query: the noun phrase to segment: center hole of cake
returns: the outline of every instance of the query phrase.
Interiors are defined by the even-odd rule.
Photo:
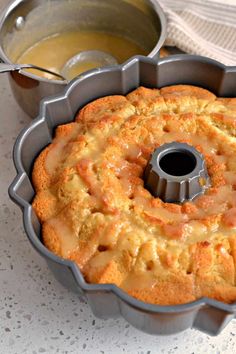
[[[196,165],[196,159],[194,155],[188,151],[181,150],[177,151],[176,150],[168,152],[160,159],[159,164],[161,169],[167,174],[174,176],[183,176],[189,174],[195,169]]]

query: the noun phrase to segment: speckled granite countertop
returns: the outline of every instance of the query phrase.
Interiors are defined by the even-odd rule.
[[[64,289],[53,277],[49,271],[44,260],[36,253],[29,243],[23,229],[21,211],[9,199],[7,189],[15,174],[11,156],[13,144],[19,132],[30,120],[17,106],[11,94],[6,75],[0,75],[0,217],[0,329],[0,354],[47,353],[62,353],[115,354],[126,353],[137,354],[172,353],[187,354],[196,353],[219,354],[236,353],[236,321],[232,321],[219,337],[211,337],[195,330],[188,330],[180,334],[166,337],[156,337],[141,333],[132,327],[122,319],[105,321],[95,318],[86,302],[81,302],[77,296]],[[3,5],[9,0],[0,0],[0,10]]]

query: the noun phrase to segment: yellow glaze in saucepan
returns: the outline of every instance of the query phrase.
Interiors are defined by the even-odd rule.
[[[131,40],[112,34],[99,32],[85,31],[67,31],[69,32],[60,33],[43,39],[25,51],[17,60],[18,63],[28,63],[37,65],[53,71],[60,72],[67,61],[72,57],[82,51],[91,50],[100,50],[110,54],[120,63],[137,54],[143,55],[147,55],[147,52]],[[69,79],[72,79],[83,72],[101,66],[94,61],[92,62],[82,62],[72,68],[69,74]],[[52,75],[32,69],[29,70],[37,75],[51,79],[56,79]]]

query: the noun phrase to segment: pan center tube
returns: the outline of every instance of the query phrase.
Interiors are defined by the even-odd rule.
[[[165,202],[178,203],[182,203],[189,200],[192,200],[199,195],[204,193],[206,189],[210,186],[210,181],[203,156],[192,146],[182,143],[173,142],[162,145],[154,151],[145,169],[144,178],[145,187],[156,197],[160,197]]]

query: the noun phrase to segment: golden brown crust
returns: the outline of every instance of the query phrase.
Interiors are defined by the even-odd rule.
[[[193,301],[195,300],[195,296],[194,285],[193,277],[188,275],[184,276],[178,276],[177,274],[165,279],[161,279],[150,289],[131,289],[128,293],[132,296],[144,302],[155,304],[167,305],[180,304]]]
[[[33,207],[41,222],[44,243],[53,252],[78,264],[87,282],[102,283],[114,283],[136,298],[146,302],[165,305],[185,303],[206,296],[229,303],[236,301],[236,201],[236,98],[218,98],[210,92],[202,88],[186,85],[176,85],[159,89],[152,89],[141,87],[125,96],[109,96],[94,101],[87,105],[78,113],[75,122],[58,127],[53,142],[40,155],[35,162],[32,176],[37,194],[33,202]],[[185,142],[193,146],[204,155],[211,182],[211,186],[204,195],[182,205],[162,202],[159,198],[154,198],[144,187],[142,179],[145,167],[154,149],[164,143],[172,141]]]
[[[43,237],[43,241],[45,245],[48,249],[54,253],[59,256],[62,256],[61,243],[58,235],[56,231],[53,227],[53,226],[45,222],[43,225],[42,230]]]
[[[50,192],[43,190],[39,190],[34,199],[32,205],[40,221],[43,222],[50,218],[54,216],[57,205],[57,199]]]
[[[49,152],[52,148],[52,146],[50,145],[44,149],[36,160],[34,164],[33,170],[32,173],[32,179],[36,192],[48,188],[50,184],[50,177],[47,172],[45,166],[45,161]]]

